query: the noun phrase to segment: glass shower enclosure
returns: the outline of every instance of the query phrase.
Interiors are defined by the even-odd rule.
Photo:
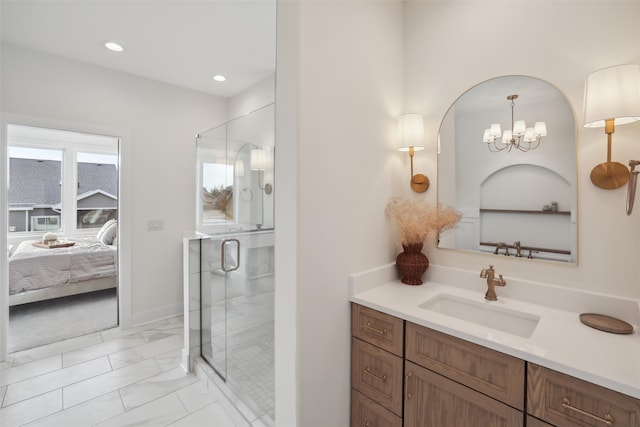
[[[273,421],[274,417],[274,226],[274,157],[275,141],[274,104],[270,104],[249,114],[197,135],[198,193],[198,232],[204,235],[200,242],[201,356],[225,382],[233,393],[258,417]]]

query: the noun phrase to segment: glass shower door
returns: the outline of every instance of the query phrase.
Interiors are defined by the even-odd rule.
[[[274,243],[273,203],[274,197],[273,166],[274,138],[274,106],[270,105],[199,135],[197,141],[198,166],[200,186],[199,197],[200,202],[198,231],[206,235],[201,241],[201,330],[202,356],[227,384],[232,392],[237,396],[258,416],[274,416],[273,337],[273,295],[275,287],[273,265]]]

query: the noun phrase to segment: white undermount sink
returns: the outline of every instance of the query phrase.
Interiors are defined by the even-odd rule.
[[[446,294],[440,294],[419,305],[421,308],[480,325],[524,338],[529,338],[533,333],[541,317],[534,315],[498,306],[494,303],[487,301],[475,301],[460,297]]]

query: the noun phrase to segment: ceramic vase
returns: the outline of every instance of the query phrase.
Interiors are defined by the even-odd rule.
[[[426,271],[429,265],[428,257],[422,253],[423,243],[402,243],[403,251],[396,257],[396,264],[402,283],[410,285],[420,285],[423,283],[422,276]]]

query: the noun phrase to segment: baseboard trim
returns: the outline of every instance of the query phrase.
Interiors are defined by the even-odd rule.
[[[183,314],[183,304],[172,304],[163,307],[159,307],[152,310],[136,313],[132,313],[131,319],[132,319],[132,327],[140,326],[152,322],[174,317]]]

